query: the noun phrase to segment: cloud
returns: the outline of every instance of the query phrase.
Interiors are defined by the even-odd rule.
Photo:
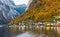
[[[29,0],[13,0],[16,5],[26,4],[27,5]]]

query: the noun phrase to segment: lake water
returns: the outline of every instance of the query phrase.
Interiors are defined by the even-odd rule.
[[[4,27],[0,27],[0,37],[60,37],[60,27],[29,27],[31,26],[27,27],[29,26],[25,27],[14,27],[2,26]]]

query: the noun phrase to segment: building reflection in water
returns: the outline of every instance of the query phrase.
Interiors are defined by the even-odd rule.
[[[33,24],[27,25],[29,24],[23,25],[22,24],[10,26],[9,29],[12,34],[12,35],[16,35],[21,34],[27,32],[31,32],[35,35],[38,35],[43,34],[48,36],[46,37],[60,37],[59,34],[60,34],[59,30],[60,31],[60,29],[59,29],[60,27],[59,27],[52,26],[48,24],[46,25],[42,24],[38,24],[38,26],[36,22],[35,24],[31,25]]]

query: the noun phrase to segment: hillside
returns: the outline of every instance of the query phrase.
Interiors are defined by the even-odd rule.
[[[11,20],[15,18],[24,12],[27,6],[23,4],[21,5],[15,5],[14,1],[10,0],[0,0],[0,25],[3,24],[1,25],[6,24],[8,24]]]
[[[29,9],[24,13],[17,17],[16,19],[12,20],[11,21],[9,24],[10,25],[14,25],[12,24],[18,23],[24,20],[33,20],[35,22],[40,22],[38,21],[47,22],[51,22],[55,19],[59,19],[57,18],[59,17],[55,18],[57,17],[55,16],[59,16],[60,12],[60,0],[33,0],[29,7]]]

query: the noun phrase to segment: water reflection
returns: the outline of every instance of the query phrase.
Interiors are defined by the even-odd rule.
[[[12,36],[9,31],[9,27],[5,26],[2,26],[1,24],[0,31],[0,37],[12,37]]]
[[[35,34],[31,32],[26,32],[24,33],[23,33],[19,35],[15,36],[16,37],[52,37],[54,36],[49,36],[45,34],[41,33],[42,34]]]
[[[32,27],[32,26],[20,27],[20,26],[19,27],[12,27],[10,28],[10,31],[12,33],[12,35],[16,35],[21,37],[24,37],[29,35],[29,37],[35,37],[36,36],[36,37],[43,37],[44,36],[44,37],[58,37],[58,32],[57,32],[58,27],[41,27],[41,26]],[[25,35],[25,36],[22,36],[22,35]],[[18,35],[17,34],[18,34]],[[19,35],[20,34],[20,35]]]
[[[13,27],[3,26],[5,27],[0,27],[0,37],[60,37],[60,27],[50,27],[38,26],[23,26]]]

